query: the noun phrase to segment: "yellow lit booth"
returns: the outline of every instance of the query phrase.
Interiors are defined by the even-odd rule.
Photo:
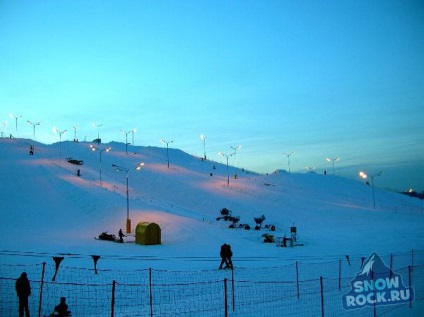
[[[135,237],[135,241],[137,244],[144,245],[152,245],[161,244],[161,230],[158,224],[154,223],[146,222],[140,222],[136,227]]]

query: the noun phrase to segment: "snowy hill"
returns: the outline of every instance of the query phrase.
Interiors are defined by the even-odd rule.
[[[92,151],[89,143],[64,142],[47,145],[24,139],[0,139],[0,187],[0,223],[4,239],[0,241],[1,263],[39,263],[43,257],[61,254],[75,255],[75,265],[79,255],[99,254],[103,257],[102,267],[114,266],[119,259],[120,266],[135,266],[133,259],[137,258],[136,267],[192,269],[215,269],[219,263],[219,248],[223,242],[231,243],[234,253],[234,261],[237,266],[275,266],[298,259],[318,261],[350,254],[367,256],[372,252],[384,254],[424,248],[424,237],[422,230],[424,215],[424,201],[375,188],[376,209],[373,205],[372,188],[364,183],[335,176],[312,173],[296,174],[279,171],[269,175],[261,175],[229,166],[228,175],[226,162],[205,161],[176,149],[169,149],[169,168],[166,148],[126,146],[122,143],[94,144],[98,151]],[[127,208],[126,191],[127,174],[113,169],[112,164],[128,169],[129,201],[129,215],[133,230],[137,223],[144,221],[158,223],[162,231],[162,245],[142,246],[133,243],[117,244],[92,239],[104,231],[116,234],[120,228],[125,229]],[[262,233],[269,233],[277,237],[288,235],[292,225],[297,226],[300,246],[286,249],[263,243]],[[232,211],[232,215],[240,217],[240,224],[250,224],[251,230],[229,229],[229,222],[215,220],[224,206]],[[254,217],[266,216],[264,224],[275,225],[276,231],[272,232],[267,229],[254,230]],[[83,161],[83,165],[73,165],[66,160],[71,157]],[[35,146],[34,155],[28,155],[31,144]],[[145,163],[141,170],[134,169],[141,162]],[[80,178],[75,174],[79,168],[81,173]],[[109,146],[112,150],[99,152]]]

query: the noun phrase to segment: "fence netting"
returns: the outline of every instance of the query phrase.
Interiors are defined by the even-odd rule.
[[[318,263],[298,262],[277,267],[257,268],[239,268],[232,270],[176,271],[151,269],[129,270],[106,270],[89,268],[58,266],[55,262],[25,265],[0,265],[0,315],[5,317],[18,315],[18,300],[15,290],[15,282],[22,272],[27,272],[31,283],[32,293],[29,299],[30,312],[32,316],[50,315],[61,297],[66,297],[67,303],[74,316],[82,317],[131,316],[283,316],[340,316],[346,314],[342,302],[342,296],[351,290],[353,280],[360,270],[366,258],[361,256],[345,256],[331,261]],[[407,287],[412,287],[415,295],[414,300],[402,304],[380,306],[376,305],[349,311],[349,316],[419,316],[424,309],[424,251],[413,250],[408,252],[380,255],[386,266],[402,277],[403,284]]]

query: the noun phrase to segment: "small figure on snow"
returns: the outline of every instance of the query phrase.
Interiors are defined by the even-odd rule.
[[[65,297],[61,297],[60,299],[60,303],[59,304],[55,306],[54,311],[50,316],[61,317],[66,317],[71,316],[71,311],[68,310],[68,306],[66,303],[66,299]]]
[[[19,317],[23,317],[24,316],[24,312],[25,310],[25,315],[26,317],[30,317],[30,314],[28,304],[28,298],[31,294],[31,288],[30,283],[27,277],[27,273],[26,272],[22,272],[20,277],[16,280],[15,288],[17,295],[19,299]]]
[[[118,234],[119,236],[119,242],[122,243],[124,242],[123,237],[125,237],[127,236],[123,234],[122,229],[120,229]]]
[[[226,264],[225,265],[224,269],[231,268],[229,269],[233,269],[233,266],[231,258],[232,256],[231,246],[227,244],[223,244],[220,251],[221,261],[219,268],[220,269],[222,269],[224,264]]]

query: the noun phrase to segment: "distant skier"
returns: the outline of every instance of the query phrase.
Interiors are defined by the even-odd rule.
[[[118,234],[119,236],[119,242],[122,243],[124,242],[123,237],[127,237],[123,234],[122,229],[120,229]]]
[[[30,283],[27,277],[27,273],[23,271],[21,275],[16,281],[15,287],[17,295],[19,299],[19,317],[23,317],[24,316],[24,312],[25,310],[25,315],[26,317],[30,317],[30,314],[28,304],[28,298],[31,294],[31,288]]]

